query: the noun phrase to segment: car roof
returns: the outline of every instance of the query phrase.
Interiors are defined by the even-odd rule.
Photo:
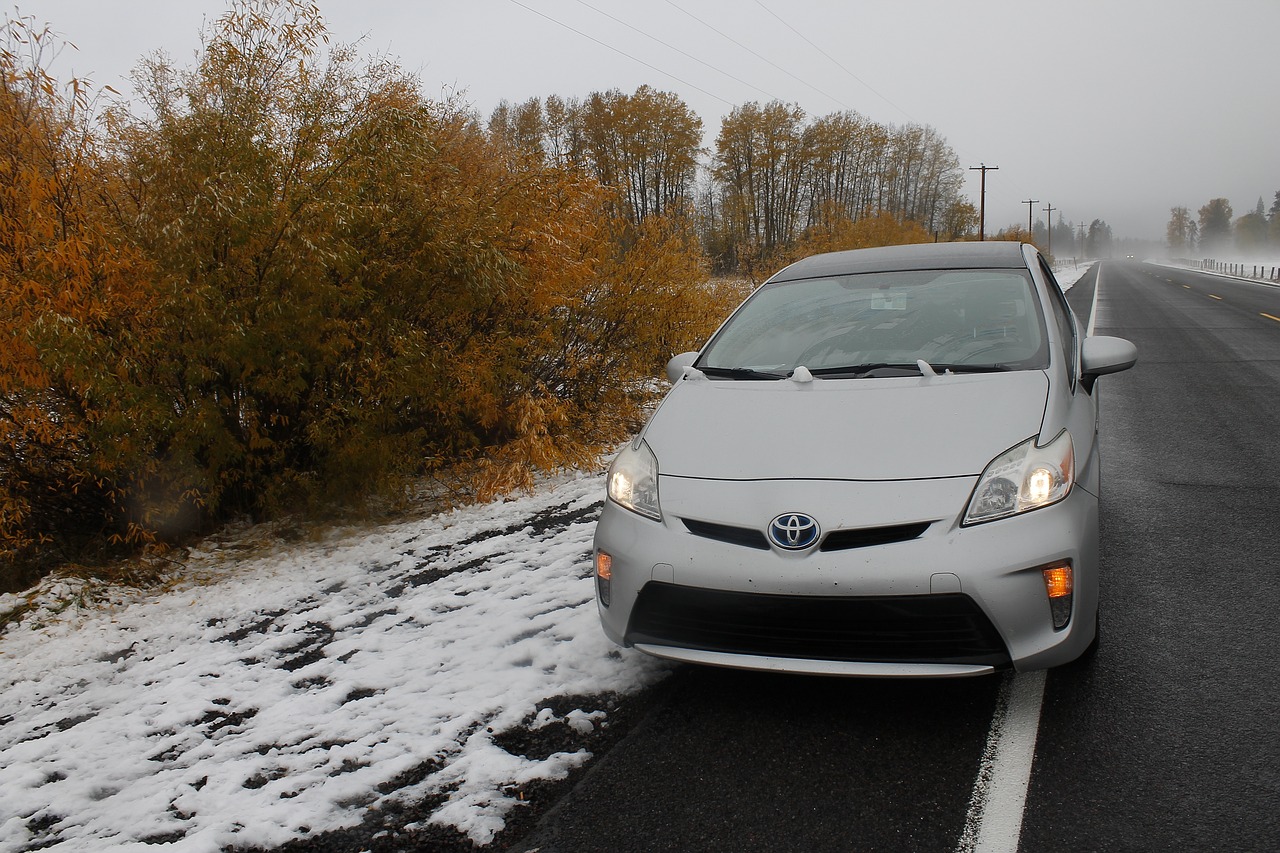
[[[1027,268],[1022,244],[1014,241],[988,241],[915,244],[851,250],[814,255],[789,265],[770,278],[769,282],[789,281],[827,276],[876,272],[938,269]]]

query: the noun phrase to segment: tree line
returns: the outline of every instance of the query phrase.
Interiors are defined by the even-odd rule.
[[[1265,252],[1280,253],[1280,191],[1276,191],[1269,211],[1260,195],[1255,209],[1235,219],[1231,203],[1225,198],[1215,198],[1199,208],[1197,217],[1193,218],[1188,208],[1179,206],[1171,209],[1166,235],[1170,249],[1176,253],[1191,253],[1213,254],[1233,249],[1251,257]]]
[[[194,67],[181,68],[157,53],[134,71],[140,109],[94,92],[81,80],[62,85],[47,70],[57,39],[30,19],[9,19],[0,35],[0,494],[0,588],[17,588],[53,563],[157,546],[234,517],[265,518],[407,496],[425,482],[461,500],[530,485],[538,472],[585,465],[636,428],[653,391],[649,379],[670,353],[696,347],[745,292],[711,271],[752,275],[809,251],[961,235],[973,225],[954,154],[931,128],[885,128],[849,112],[807,122],[799,110],[778,104],[743,106],[724,121],[709,169],[700,169],[702,123],[677,97],[648,88],[500,106],[484,123],[463,102],[424,98],[417,80],[386,59],[361,59],[351,47],[331,45],[319,10],[307,0],[239,0],[207,30]]]
[[[1074,225],[1066,221],[1063,215],[1059,214],[1051,229],[1042,219],[1036,219],[1030,232],[1023,225],[1010,225],[997,231],[993,239],[1025,242],[1033,244],[1046,254],[1055,257],[1106,258],[1111,256],[1114,250],[1116,239],[1111,227],[1105,220],[1097,219],[1086,225],[1083,221]]]
[[[582,99],[534,98],[520,104],[501,103],[488,118],[488,132],[537,161],[582,168],[603,185],[619,188],[618,213],[635,225],[650,216],[676,215],[691,219],[714,272],[754,274],[773,269],[797,255],[830,248],[925,239],[951,239],[968,235],[977,225],[976,209],[960,195],[964,173],[954,152],[937,130],[923,125],[887,126],[848,110],[809,120],[802,109],[779,102],[751,103],[733,109],[724,119],[704,169],[702,120],[678,97],[643,85],[633,95],[613,90]]]

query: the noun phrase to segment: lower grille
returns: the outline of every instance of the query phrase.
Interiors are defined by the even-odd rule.
[[[966,594],[863,597],[767,595],[704,589],[652,582],[643,587],[632,612],[626,636],[626,644],[646,643],[721,652],[804,659],[904,663],[957,663],[1005,667],[1011,662],[1006,647],[989,619]]]

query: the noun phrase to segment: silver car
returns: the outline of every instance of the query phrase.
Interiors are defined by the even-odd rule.
[[[890,676],[959,676],[1050,667],[1074,660],[1095,644],[1099,606],[1099,466],[1095,380],[1135,364],[1136,348],[1118,337],[1084,337],[1051,271],[1034,246],[986,242],[905,246],[823,254],[794,263],[772,277],[735,311],[700,352],[677,355],[666,367],[673,386],[644,429],[613,462],[593,546],[601,625],[613,641],[665,659],[721,666],[818,674]]]

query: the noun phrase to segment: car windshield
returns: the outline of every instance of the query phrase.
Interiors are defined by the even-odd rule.
[[[881,272],[774,283],[760,288],[731,318],[706,347],[696,365],[710,375],[747,379],[778,378],[803,365],[815,375],[837,376],[892,375],[895,370],[915,370],[920,359],[936,370],[964,371],[1042,369],[1049,365],[1043,316],[1029,276],[1024,271],[1001,269]]]

